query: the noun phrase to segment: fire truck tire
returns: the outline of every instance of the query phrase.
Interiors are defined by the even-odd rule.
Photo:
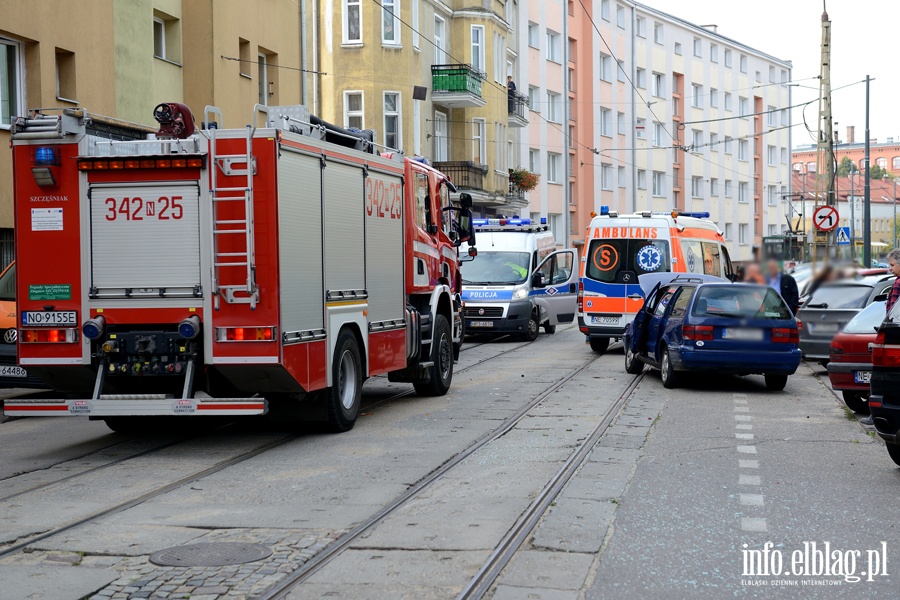
[[[363,381],[362,366],[359,348],[356,338],[351,332],[345,329],[341,331],[337,341],[332,368],[332,386],[324,392],[328,421],[328,430],[335,433],[345,432],[353,428],[358,415],[361,402],[361,390]]]
[[[108,417],[103,420],[108,428],[117,433],[139,433],[147,430],[147,419],[138,417]]]
[[[430,360],[434,363],[430,369],[431,375],[428,383],[415,383],[414,388],[419,396],[444,396],[450,388],[453,375],[453,351],[452,332],[450,324],[443,315],[437,315],[434,324],[434,340]]]

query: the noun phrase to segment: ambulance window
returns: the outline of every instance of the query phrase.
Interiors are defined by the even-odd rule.
[[[670,271],[670,262],[669,245],[667,241],[655,239],[607,239],[594,239],[589,247],[586,273],[589,278],[606,283],[638,283],[635,276],[648,273]]]
[[[721,245],[721,250],[723,261],[724,266],[725,278],[732,279],[734,274],[733,267],[727,247]]]
[[[703,254],[703,270],[704,274],[721,277],[724,273],[721,267],[721,258],[718,244],[710,242],[702,242]]]
[[[427,231],[430,219],[430,208],[428,202],[428,181],[426,173],[415,172],[416,218],[416,223],[422,229]]]

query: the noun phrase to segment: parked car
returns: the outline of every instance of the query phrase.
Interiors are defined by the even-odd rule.
[[[840,391],[848,408],[858,413],[869,413],[868,400],[872,367],[872,348],[878,328],[885,318],[885,301],[876,301],[855,315],[840,332],[832,340],[830,350],[830,360],[827,366],[829,379],[834,390]]]
[[[872,361],[871,392],[869,398],[869,406],[876,432],[884,439],[890,456],[896,464],[900,466],[900,302],[897,302],[880,326],[873,346]]]
[[[884,274],[828,282],[819,287],[801,308],[798,312],[797,318],[800,323],[800,348],[805,358],[826,364],[830,359],[831,340],[857,313],[877,299],[884,300],[893,283],[895,276]]]
[[[711,372],[742,375],[763,374],[768,390],[782,390],[802,359],[798,346],[798,329],[796,320],[779,294],[769,286],[728,282],[715,277],[692,275],[675,276],[671,273],[639,276],[639,280],[648,300],[625,331],[624,338],[626,371],[635,374],[640,372],[644,363],[660,370],[664,387],[675,388],[687,372]]]

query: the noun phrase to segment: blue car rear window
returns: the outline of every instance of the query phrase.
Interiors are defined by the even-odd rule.
[[[745,318],[777,320],[792,318],[792,313],[777,292],[770,288],[751,286],[711,286],[700,288],[697,293],[691,314],[697,317]]]

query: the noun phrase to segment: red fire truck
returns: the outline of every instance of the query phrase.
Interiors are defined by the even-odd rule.
[[[155,108],[160,131],[137,139],[80,109],[35,112],[13,123],[14,178],[19,340],[17,361],[58,392],[59,400],[9,400],[4,413],[17,416],[82,415],[104,419],[113,430],[136,429],[152,415],[255,415],[313,400],[332,431],[350,430],[358,415],[363,380],[386,373],[392,381],[412,383],[420,395],[444,395],[449,389],[462,334],[458,245],[472,238],[470,196],[451,203],[452,182],[423,161],[380,150],[371,133],[345,130],[318,119],[301,106],[254,108],[254,121],[265,119],[265,126],[222,130],[222,111],[208,106],[200,129],[186,106],[170,103]]]

